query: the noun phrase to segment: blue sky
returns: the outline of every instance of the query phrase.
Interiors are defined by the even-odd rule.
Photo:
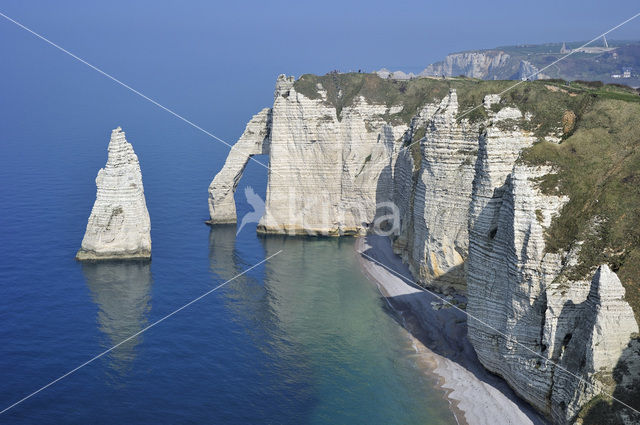
[[[374,70],[383,67],[416,71],[454,51],[517,44],[590,39],[640,11],[638,1],[610,3],[585,0],[520,2],[380,1],[353,2],[343,1],[290,2],[278,1],[245,2],[171,1],[111,1],[107,2],[6,0],[0,4],[0,11],[12,17],[147,94],[202,123],[216,116],[216,128],[227,122],[233,123],[226,137],[234,140],[249,116],[271,103],[275,78],[281,73],[298,76],[307,72],[323,74],[333,69],[355,69]],[[0,75],[8,86],[16,85],[11,81],[37,85],[90,83],[103,77],[95,75],[83,77],[92,70],[81,70],[82,66],[9,22],[0,18],[0,49],[3,59]],[[640,39],[640,22],[640,17],[610,35],[609,39]],[[48,69],[65,69],[69,81],[46,82]],[[203,99],[208,99],[209,106],[203,109]]]

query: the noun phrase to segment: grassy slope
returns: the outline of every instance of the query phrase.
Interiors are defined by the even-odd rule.
[[[542,189],[549,193],[558,192],[568,195],[570,199],[559,217],[554,220],[547,234],[547,249],[552,252],[570,248],[578,240],[585,240],[577,267],[570,271],[570,277],[579,278],[586,277],[597,264],[607,263],[616,271],[627,289],[627,298],[638,315],[640,309],[640,103],[595,97],[578,118],[578,125],[572,135],[558,145],[544,142],[535,145],[523,153],[522,159],[532,164],[551,163],[557,167],[558,173],[547,177],[540,182]]]
[[[448,93],[449,85],[446,81],[430,79],[420,79],[408,81],[402,81],[383,79],[374,74],[349,73],[347,74],[329,74],[322,76],[307,74],[303,75],[296,81],[295,86],[297,91],[312,99],[320,98],[316,86],[319,82],[327,92],[328,101],[337,109],[339,116],[342,109],[347,106],[352,105],[354,100],[360,95],[365,97],[370,102],[389,106],[396,105],[403,105],[403,111],[398,114],[394,114],[387,117],[390,121],[399,121],[408,123],[413,116],[417,113],[420,107],[429,102],[441,99]]]
[[[346,73],[348,74],[329,74],[322,76],[306,74],[296,81],[295,86],[297,91],[312,99],[320,98],[317,89],[317,83],[321,84],[327,91],[328,102],[336,108],[339,115],[343,107],[351,105],[358,96],[363,96],[372,103],[391,105],[403,105],[403,110],[399,113],[388,116],[388,120],[408,123],[421,107],[427,103],[440,101],[448,92],[450,88],[457,88],[460,112],[466,118],[472,121],[482,120],[487,117],[486,111],[481,107],[468,111],[481,104],[486,94],[499,93],[514,86],[514,81],[486,81],[461,77],[445,79],[423,78],[405,81],[383,79],[374,74]],[[534,117],[532,128],[543,135],[553,126],[559,127],[561,117],[567,106],[574,107],[575,99],[561,92],[551,92],[545,86],[549,83],[537,82],[520,84],[503,95],[503,105],[519,106],[523,111],[532,113]]]

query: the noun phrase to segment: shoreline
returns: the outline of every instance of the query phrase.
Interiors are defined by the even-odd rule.
[[[457,422],[462,425],[515,424],[548,425],[547,421],[511,390],[503,379],[489,373],[479,362],[471,345],[466,337],[466,315],[457,309],[444,307],[440,299],[416,285],[407,267],[393,251],[389,238],[373,235],[367,235],[356,240],[355,248],[359,258],[361,268],[368,279],[375,283],[388,305],[394,312],[413,343],[418,358],[416,363],[425,374],[435,379],[443,393]],[[382,264],[405,278],[396,275],[375,262]],[[362,253],[374,259],[366,258]]]

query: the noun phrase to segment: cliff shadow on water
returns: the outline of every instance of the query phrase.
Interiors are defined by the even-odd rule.
[[[99,329],[107,337],[102,346],[110,348],[138,332],[148,325],[148,316],[151,309],[151,289],[153,280],[150,268],[150,261],[144,260],[127,260],[129,261],[82,262],[82,271],[94,302],[98,308],[97,321]],[[109,353],[110,358],[109,365],[118,375],[125,375],[129,370],[136,357],[136,348],[140,343],[143,337],[139,335],[126,342]]]

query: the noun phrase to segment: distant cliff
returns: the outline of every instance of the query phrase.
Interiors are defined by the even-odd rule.
[[[560,43],[553,43],[538,45],[505,46],[493,49],[474,50],[450,54],[443,60],[427,66],[419,75],[424,76],[448,77],[463,76],[488,80],[510,79],[514,80],[529,79],[555,79],[597,81],[625,84],[634,87],[640,86],[640,43],[634,42],[610,41],[607,47],[603,47],[600,40],[581,50],[577,50],[584,42]],[[572,51],[571,49],[576,49],[576,51],[559,62],[555,62]],[[392,75],[403,77],[399,70]],[[629,75],[624,75],[624,70],[629,70]],[[539,71],[554,62],[552,66]]]
[[[422,76],[458,76],[462,75],[473,78],[494,80],[501,79],[518,79],[521,77],[517,74],[519,67],[519,61],[503,51],[499,50],[487,50],[485,51],[476,51],[457,53],[448,55],[442,62],[438,62],[430,65],[419,74]]]
[[[501,376],[526,400],[558,424],[581,420],[590,423],[632,423],[639,418],[599,394],[598,387],[637,407],[640,361],[636,316],[639,310],[640,235],[636,224],[640,207],[640,143],[636,137],[640,118],[640,97],[631,90],[609,86],[568,85],[541,81],[522,84],[498,97],[514,83],[506,81],[482,82],[465,78],[396,80],[365,74],[331,74],[320,77],[306,74],[297,80],[282,76],[277,80],[274,105],[254,116],[211,185],[209,200],[212,223],[235,222],[234,190],[250,155],[269,154],[266,210],[257,228],[263,233],[344,235],[359,234],[375,229],[391,233],[395,251],[401,255],[421,284],[438,290],[467,292],[469,337],[484,367]]]

